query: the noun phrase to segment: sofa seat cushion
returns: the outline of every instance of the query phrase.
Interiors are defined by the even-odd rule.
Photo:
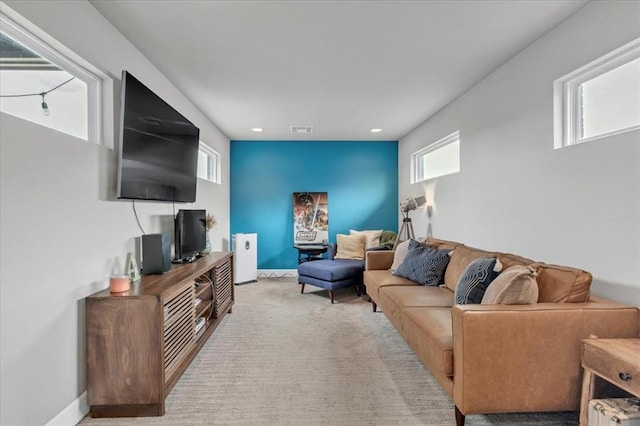
[[[481,257],[492,258],[497,257],[497,253],[484,251],[482,250],[460,245],[455,247],[451,254],[451,258],[444,274],[444,283],[451,291],[455,291],[457,285],[461,277],[469,265],[475,260]]]
[[[366,287],[367,294],[374,298],[374,302],[378,300],[379,290],[380,288],[390,286],[407,286],[418,287],[418,285],[414,282],[405,278],[394,276],[390,270],[368,270],[364,272],[364,283]]]
[[[404,331],[408,341],[420,359],[435,373],[439,373],[449,377],[453,377],[453,352],[452,319],[450,308],[409,307],[404,309]]]
[[[298,274],[311,277],[322,280],[332,282],[352,278],[363,272],[364,268],[364,260],[358,260],[336,259],[333,260],[324,259],[320,260],[308,261],[298,265]]]
[[[408,307],[451,307],[454,303],[454,293],[447,288],[435,287],[414,286],[410,287],[397,287],[384,287],[379,290],[380,295],[398,308],[401,309]],[[383,307],[389,303],[381,301]]]

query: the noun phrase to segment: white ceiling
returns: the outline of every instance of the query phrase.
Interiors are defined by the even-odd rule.
[[[468,89],[510,58],[584,5],[588,0],[346,1],[251,1],[91,0],[92,4],[120,31],[222,131],[233,140],[397,140]],[[313,126],[313,134],[291,134],[292,126]],[[251,132],[252,126],[265,128],[261,134]],[[370,128],[383,128],[381,133],[371,133]]]

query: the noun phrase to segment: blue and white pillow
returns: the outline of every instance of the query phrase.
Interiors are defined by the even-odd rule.
[[[449,254],[451,250],[439,250],[427,246],[412,239],[409,243],[408,251],[401,264],[393,271],[393,275],[409,279],[421,285],[427,285],[436,286],[441,282],[446,268],[449,262],[450,258]]]
[[[455,294],[455,304],[480,304],[487,288],[492,281],[497,277],[502,269],[502,263],[496,258],[492,258],[480,257],[469,264],[461,276],[456,287]]]

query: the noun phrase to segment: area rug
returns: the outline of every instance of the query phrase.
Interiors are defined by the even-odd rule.
[[[232,314],[228,315],[218,327],[166,399],[166,413],[163,417],[108,419],[93,419],[87,416],[80,424],[99,425],[297,425],[455,425],[453,403],[382,313],[373,313],[370,304],[358,297],[352,289],[343,289],[335,292],[335,305],[330,303],[327,291],[306,286],[304,295],[294,278],[271,278],[235,287],[235,303]],[[578,425],[578,415],[573,413],[535,413],[500,415],[469,415],[466,420],[467,426],[504,425]]]

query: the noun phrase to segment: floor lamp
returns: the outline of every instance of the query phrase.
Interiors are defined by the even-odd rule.
[[[394,244],[393,248],[394,252],[400,242],[415,238],[411,217],[409,217],[409,212],[423,206],[426,202],[426,197],[422,196],[411,197],[400,203],[400,210],[403,216],[403,221],[399,232]]]

